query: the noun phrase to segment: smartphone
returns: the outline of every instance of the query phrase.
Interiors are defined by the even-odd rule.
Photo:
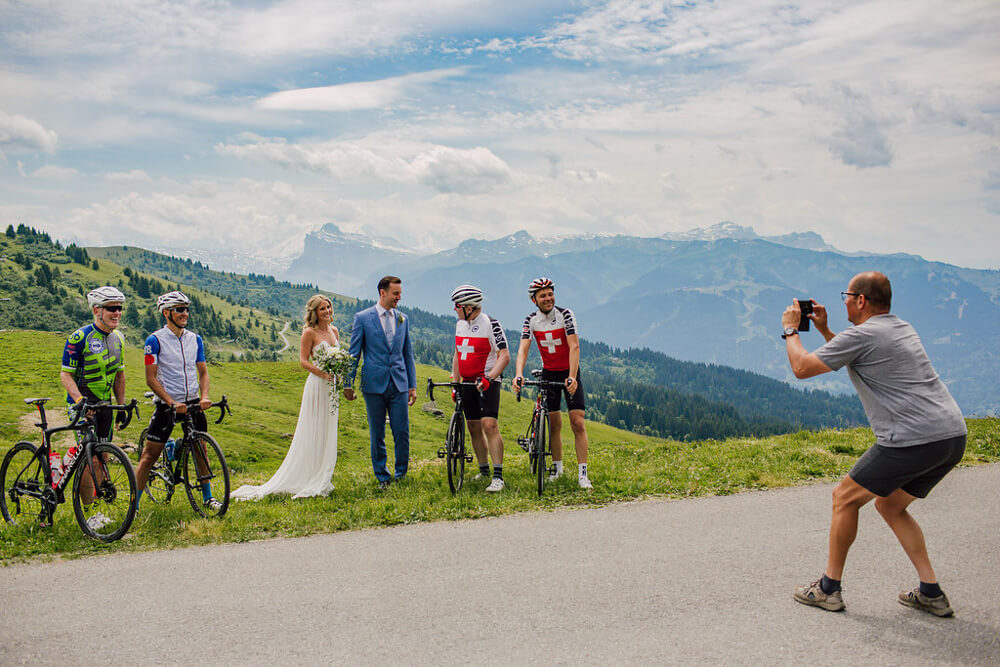
[[[810,321],[807,316],[813,312],[813,304],[811,299],[796,299],[800,307],[801,313],[800,321],[798,325],[798,331],[810,331]]]

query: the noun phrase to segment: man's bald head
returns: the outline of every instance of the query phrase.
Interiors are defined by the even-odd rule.
[[[864,295],[875,311],[889,312],[891,306],[892,292],[889,279],[882,273],[873,271],[856,274],[852,279],[849,287],[849,291]]]

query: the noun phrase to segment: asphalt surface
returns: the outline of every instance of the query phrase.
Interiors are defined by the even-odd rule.
[[[897,604],[897,593],[916,585],[915,572],[872,506],[866,507],[845,577],[846,612],[832,613],[799,605],[790,597],[794,586],[818,577],[824,567],[831,485],[818,485],[703,499],[625,503],[604,508],[535,513],[487,520],[429,524],[242,544],[0,567],[0,664],[546,664],[1000,664],[1000,465],[956,470],[913,512],[924,528],[939,577],[958,613],[945,620]]]

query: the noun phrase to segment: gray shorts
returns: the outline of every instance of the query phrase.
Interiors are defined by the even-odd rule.
[[[899,489],[917,498],[925,498],[933,487],[963,458],[966,444],[966,434],[954,438],[908,447],[886,447],[875,443],[860,457],[849,473],[851,479],[875,495],[885,497]]]

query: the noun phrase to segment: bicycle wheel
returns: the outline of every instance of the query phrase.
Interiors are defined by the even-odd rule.
[[[170,503],[174,488],[171,477],[171,471],[166,452],[163,451],[150,469],[145,490],[153,502],[160,503]],[[138,456],[140,460],[145,446],[148,429],[143,429],[140,435],[138,445]]]
[[[17,525],[27,525],[47,519],[45,507],[42,496],[45,491],[45,473],[41,458],[35,456],[38,447],[28,441],[20,441],[7,452],[0,467],[0,485],[2,492],[0,499],[0,511],[7,522]]]
[[[109,442],[97,442],[92,447],[93,457],[80,462],[73,483],[73,502],[76,519],[85,535],[104,542],[110,542],[120,539],[128,530],[135,516],[137,504],[136,483],[133,467],[126,454],[117,446]],[[91,504],[85,506],[85,500],[82,495],[82,483],[84,479],[93,479],[95,472],[97,481],[94,497]]]
[[[450,422],[446,440],[446,456],[449,486],[454,495],[462,487],[464,480],[465,456],[465,429],[464,416],[460,411],[456,411],[453,415]]]
[[[537,458],[536,440],[537,426],[539,411],[533,413],[532,419],[525,437],[528,442],[528,452],[529,468],[530,474],[534,475],[536,472],[538,456]]]
[[[185,439],[178,456],[179,476],[191,505],[195,512],[206,518],[222,517],[228,509],[230,489],[229,470],[221,448],[211,436],[205,433],[197,433]]]
[[[537,489],[540,497],[543,492],[545,483],[548,472],[548,468],[546,462],[546,458],[549,454],[547,437],[548,433],[546,415],[540,412],[536,414],[537,422],[534,441],[534,449],[536,453],[536,459],[535,472],[537,483]]]

